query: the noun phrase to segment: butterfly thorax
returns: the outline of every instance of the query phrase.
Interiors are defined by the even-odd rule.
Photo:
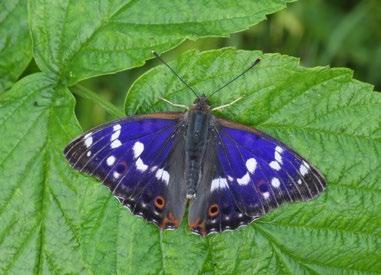
[[[208,102],[206,97],[199,97],[195,100],[194,104],[187,114],[188,120],[187,129],[185,137],[185,169],[186,191],[187,198],[190,199],[194,198],[196,194],[196,188],[200,180],[200,177],[202,173],[201,169],[206,149],[208,137],[209,128],[212,116]]]

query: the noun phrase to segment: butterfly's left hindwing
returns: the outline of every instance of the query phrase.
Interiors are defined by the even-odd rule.
[[[67,146],[64,152],[66,157],[74,168],[95,176],[102,181],[120,201],[128,207],[134,214],[142,216],[146,219],[155,223],[164,228],[178,227],[184,214],[185,200],[185,190],[180,184],[183,180],[183,174],[178,172],[184,170],[184,164],[181,158],[183,145],[183,133],[182,114],[174,113],[165,113],[122,119],[96,128],[79,137]]]
[[[323,177],[315,168],[299,155],[287,146],[273,138],[263,133],[251,128],[221,119],[217,119],[215,124],[210,130],[210,145],[214,149],[208,149],[203,169],[204,173],[196,199],[191,205],[189,212],[189,225],[194,232],[204,235],[213,232],[217,232],[235,228],[249,223],[253,220],[263,215],[272,209],[278,207],[285,202],[299,201],[312,199],[325,189],[325,181]]]

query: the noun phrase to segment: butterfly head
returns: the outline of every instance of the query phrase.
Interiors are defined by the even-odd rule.
[[[208,112],[211,110],[210,104],[208,100],[207,96],[203,95],[202,96],[198,96],[195,100],[193,104],[193,108],[191,109],[199,111]]]

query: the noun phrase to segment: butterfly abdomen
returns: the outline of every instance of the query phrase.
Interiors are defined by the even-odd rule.
[[[186,191],[187,198],[191,199],[195,197],[196,192],[196,188],[200,178],[202,162],[205,154],[208,137],[208,130],[210,122],[211,116],[210,112],[208,112],[197,110],[190,110],[188,117],[188,122],[186,134],[185,139],[185,169]]]

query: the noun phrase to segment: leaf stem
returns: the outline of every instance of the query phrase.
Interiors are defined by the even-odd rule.
[[[108,101],[105,100],[101,97],[91,90],[81,85],[76,85],[73,90],[74,93],[83,98],[88,99],[92,101],[100,106],[105,109],[108,113],[117,118],[119,118],[125,116],[125,113],[122,111],[117,107]]]

